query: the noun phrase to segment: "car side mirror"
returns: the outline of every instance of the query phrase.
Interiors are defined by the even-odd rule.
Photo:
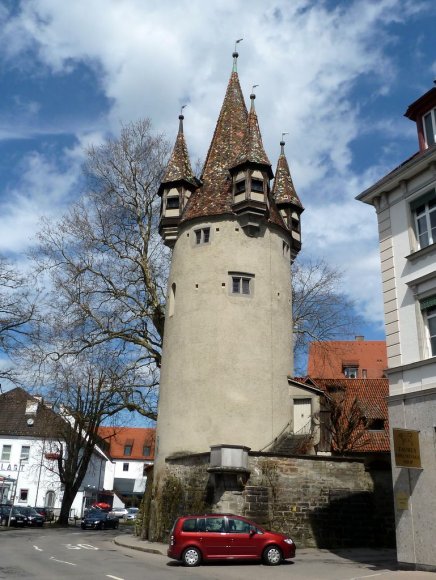
[[[253,528],[251,528],[249,533],[250,537],[254,536],[256,534],[256,530]]]

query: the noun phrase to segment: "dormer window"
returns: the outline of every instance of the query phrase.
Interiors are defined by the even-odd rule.
[[[242,180],[238,181],[237,181],[235,185],[235,193],[237,194],[244,193],[246,190],[246,186],[245,179]]]
[[[423,121],[425,140],[428,148],[429,147],[436,144],[436,108],[426,113],[423,117]]]
[[[251,190],[254,192],[258,192],[263,193],[264,191],[264,184],[262,180],[252,178],[251,183]]]
[[[177,196],[170,196],[172,197],[168,197],[167,200],[166,205],[167,209],[178,209],[179,207],[179,197]]]

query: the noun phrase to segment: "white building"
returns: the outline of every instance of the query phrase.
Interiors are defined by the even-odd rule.
[[[416,123],[420,151],[356,198],[375,207],[378,221],[388,357],[388,374],[390,385],[389,407],[398,558],[401,566],[425,570],[436,570],[436,552],[434,548],[434,539],[436,535],[436,497],[434,491],[436,479],[436,145],[436,88],[432,88],[408,107],[405,116]]]
[[[21,388],[17,388],[0,395],[0,502],[12,502],[18,505],[28,506],[49,507],[58,513],[62,502],[63,488],[56,470],[56,440],[49,434],[54,432],[50,429],[54,421],[62,420],[54,411],[39,398],[31,396]],[[72,505],[70,515],[79,517],[93,501],[103,501],[107,499],[103,490],[107,466],[111,458],[96,446],[85,476],[85,477]],[[112,491],[113,481],[106,483]]]
[[[118,496],[128,506],[136,506],[140,501],[145,490],[147,478],[147,468],[154,464],[155,428],[125,427],[99,427],[99,436],[109,444],[109,454],[112,461],[107,466],[104,483],[104,489],[113,489],[115,493],[114,500]]]

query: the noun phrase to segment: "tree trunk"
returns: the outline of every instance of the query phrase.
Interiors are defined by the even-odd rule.
[[[68,526],[69,520],[69,516],[72,504],[77,493],[70,490],[65,489],[64,494],[62,501],[59,519],[58,518],[58,523],[63,526]]]

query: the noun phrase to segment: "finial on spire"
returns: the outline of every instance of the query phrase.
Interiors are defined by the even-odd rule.
[[[184,121],[183,109],[188,105],[182,105],[181,108],[179,116],[179,131],[182,132],[183,132],[183,119]]]
[[[287,132],[282,132],[281,137],[281,143],[280,141],[281,149],[281,154],[284,155],[284,144],[285,146],[284,136],[290,134]]]
[[[237,59],[239,55],[237,51],[237,44],[241,42],[244,39],[242,38],[241,38],[237,40],[236,39],[235,44],[234,51],[232,57],[233,55],[233,72],[237,72]]]
[[[254,89],[260,85],[256,84],[254,85],[252,85],[252,90],[250,95],[251,103],[251,109],[253,112],[254,108],[254,100],[256,97],[256,95],[254,93]]]

